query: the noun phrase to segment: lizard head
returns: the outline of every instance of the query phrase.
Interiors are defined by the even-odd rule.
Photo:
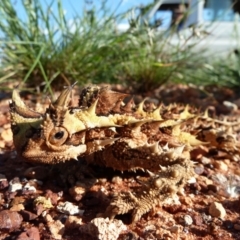
[[[54,163],[71,159],[83,154],[86,150],[86,146],[84,143],[84,132],[79,133],[81,129],[84,130],[84,124],[78,123],[78,136],[76,139],[76,133],[74,127],[74,119],[71,120],[70,116],[72,115],[72,109],[69,105],[71,94],[71,88],[69,87],[62,91],[57,100],[49,104],[49,106],[44,113],[39,113],[29,109],[21,99],[18,92],[14,89],[12,96],[12,103],[10,104],[11,124],[13,135],[13,141],[18,154],[29,161],[33,162]],[[71,125],[71,131],[69,131],[67,127],[65,127]]]

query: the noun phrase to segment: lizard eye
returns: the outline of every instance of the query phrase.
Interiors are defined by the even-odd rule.
[[[60,146],[61,145],[65,142],[68,137],[68,133],[65,128],[60,127],[56,127],[56,128],[52,130],[49,136],[49,142],[54,145]]]
[[[55,139],[59,139],[63,138],[64,134],[64,131],[60,131],[56,133],[55,133],[54,137]]]

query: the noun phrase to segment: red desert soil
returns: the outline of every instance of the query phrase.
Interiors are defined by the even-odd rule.
[[[226,153],[218,151],[214,152],[209,152],[206,146],[192,153],[192,158],[195,162],[196,181],[185,186],[185,194],[180,196],[174,203],[157,208],[143,216],[139,222],[131,224],[129,219],[130,215],[118,216],[116,220],[110,222],[106,219],[96,218],[99,213],[103,213],[109,202],[111,195],[116,191],[124,190],[129,192],[136,184],[136,176],[142,173],[122,173],[101,167],[87,166],[82,161],[74,162],[60,166],[52,166],[26,163],[14,152],[9,117],[9,106],[10,96],[5,96],[0,91],[0,239],[70,239],[119,239],[124,240],[147,239],[202,239],[206,240],[215,239],[240,239],[240,178],[239,155],[230,159]],[[234,119],[239,118],[240,96],[239,92],[225,88],[212,87],[201,89],[193,86],[176,85],[172,86],[165,86],[143,96],[135,94],[135,98],[137,102],[148,96],[156,105],[160,102],[167,104],[175,102],[196,106],[203,111],[208,108],[212,115],[222,115]],[[35,96],[24,94],[24,100],[28,105],[33,107],[37,102],[37,108],[44,108],[47,101]],[[121,86],[114,86],[116,90],[125,91]],[[77,98],[77,91],[74,96]]]

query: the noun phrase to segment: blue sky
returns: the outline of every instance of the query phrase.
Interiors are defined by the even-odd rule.
[[[71,17],[72,14],[79,9],[80,13],[84,7],[87,8],[92,8],[90,7],[95,6],[99,7],[101,4],[102,0],[86,0],[88,1],[80,0],[62,0],[63,5],[67,15],[69,16],[67,17]],[[150,3],[154,0],[107,0],[107,5],[112,11],[116,9],[119,5],[119,7],[117,10],[118,14],[120,12],[123,12],[133,7],[138,6],[142,4],[145,5]],[[44,2],[50,2],[46,0],[44,0],[40,0]]]
[[[71,19],[72,18],[77,14],[81,14],[84,8],[87,9],[91,9],[95,5],[97,10],[98,9],[104,0],[62,0],[62,3],[67,19]],[[152,0],[105,0],[110,11],[114,11],[117,10],[116,13],[119,13],[124,12],[133,7],[139,6],[142,5],[146,5],[154,1]],[[12,1],[17,8],[18,10],[18,14],[23,17],[23,10],[21,6],[21,4],[22,0],[12,0]],[[53,10],[57,10],[57,1],[47,0],[39,0],[42,5],[42,6],[46,6],[53,2],[54,2],[54,4],[52,8]]]
[[[106,2],[106,6],[109,11],[109,13],[115,13],[115,15],[126,11],[134,7],[137,7],[141,5],[146,5],[153,2],[153,0],[61,0],[65,15],[65,17],[69,22],[70,23],[73,18],[77,15],[80,16],[82,15],[84,8],[88,10],[94,7],[96,9],[100,9],[101,5],[102,2]],[[17,11],[18,16],[25,21],[26,17],[24,9],[22,5],[22,2],[26,1],[27,2],[32,0],[11,0],[14,6],[14,7]],[[57,7],[57,0],[35,0],[39,2],[45,11],[47,11],[47,7],[52,3],[51,8],[55,16],[58,16]],[[120,22],[122,23],[118,23],[119,29],[125,29],[128,27],[128,23],[127,19],[122,21]]]

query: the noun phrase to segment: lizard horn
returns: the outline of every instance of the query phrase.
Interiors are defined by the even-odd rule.
[[[20,96],[18,91],[15,89],[14,88],[12,95],[12,103],[10,103],[10,110],[12,117],[15,115],[17,115],[27,119],[30,118],[32,119],[37,118],[41,118],[42,116],[43,115],[39,113],[32,110],[28,108],[24,102],[22,100]]]

